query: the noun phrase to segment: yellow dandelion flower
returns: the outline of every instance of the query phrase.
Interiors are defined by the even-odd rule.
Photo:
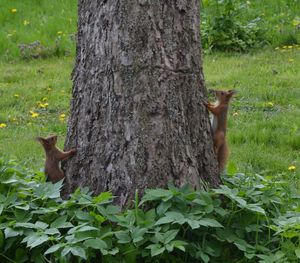
[[[294,171],[296,170],[296,166],[292,165],[288,167],[288,170],[293,172]]]
[[[14,94],[15,99],[16,98],[19,98],[19,94]]]
[[[4,123],[0,123],[0,128],[4,128],[8,126]]]
[[[58,31],[57,33],[58,35],[62,35],[63,33],[63,31]]]
[[[64,114],[60,114],[59,119],[62,123],[65,119],[66,115]]]
[[[12,12],[10,13],[16,13],[17,11],[17,9],[16,8],[12,8],[10,11]]]
[[[291,45],[287,46],[288,49],[292,49],[293,47],[293,45]]]
[[[61,118],[65,118],[66,115],[65,114],[61,114],[60,117]]]
[[[30,111],[31,117],[34,118],[38,117],[39,115],[39,114],[33,111]]]
[[[266,105],[267,107],[272,108],[274,105],[274,103],[272,102],[267,102]]]
[[[294,19],[292,22],[293,26],[297,26],[300,25],[300,20],[298,19]]]
[[[26,26],[31,23],[27,20],[24,20],[23,23],[24,26]]]
[[[39,108],[43,108],[43,109],[47,108],[49,104],[48,103],[44,103],[38,102],[38,106]]]

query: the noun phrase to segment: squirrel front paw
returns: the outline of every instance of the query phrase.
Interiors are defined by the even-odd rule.
[[[205,106],[207,106],[211,105],[211,103],[207,101],[204,100],[202,101]]]

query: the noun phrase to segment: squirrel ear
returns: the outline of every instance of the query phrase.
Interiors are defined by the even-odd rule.
[[[40,142],[44,139],[41,137],[35,137],[34,139],[39,142]]]
[[[228,98],[230,98],[235,94],[238,92],[235,90],[228,90],[227,95]]]
[[[45,143],[48,141],[44,138],[40,137],[35,137],[35,140],[41,143]]]

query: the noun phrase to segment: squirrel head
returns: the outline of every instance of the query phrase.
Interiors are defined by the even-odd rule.
[[[46,138],[40,137],[36,137],[36,140],[40,142],[44,148],[46,150],[50,150],[54,148],[56,144],[57,140],[57,136],[55,135],[51,136],[50,136]]]
[[[226,90],[228,91],[222,90],[209,90],[214,93],[217,98],[219,103],[228,103],[234,94],[238,93],[237,92],[236,90]]]

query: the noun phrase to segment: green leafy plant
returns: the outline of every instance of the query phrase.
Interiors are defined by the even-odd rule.
[[[179,189],[170,184],[168,189],[148,189],[140,202],[136,194],[133,208],[122,211],[111,203],[113,198],[110,192],[104,192],[97,196],[92,196],[88,189],[77,189],[68,200],[62,200],[60,196],[61,182],[54,184],[44,182],[41,178],[41,174],[22,169],[14,162],[0,160],[0,254],[1,262],[82,262],[141,262],[281,262],[296,262],[299,258],[299,202],[299,195],[285,188],[285,183],[268,180],[258,175],[237,174],[228,178],[220,188],[209,191],[195,191],[188,186]]]
[[[205,6],[202,15],[202,21],[201,28],[202,44],[205,49],[213,50],[245,52],[254,47],[262,46],[264,43],[263,31],[260,25],[261,18],[257,17],[246,22],[245,22],[240,18],[247,9],[247,4],[232,0],[216,0],[218,1],[213,1],[209,4],[210,12],[205,12]]]

